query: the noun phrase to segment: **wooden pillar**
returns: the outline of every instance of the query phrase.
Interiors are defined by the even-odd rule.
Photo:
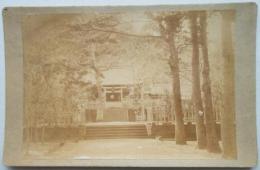
[[[120,87],[120,100],[122,104],[123,94],[123,87]]]
[[[144,110],[144,95],[143,86],[143,82],[141,85],[141,111],[142,119],[143,121],[145,117]]]

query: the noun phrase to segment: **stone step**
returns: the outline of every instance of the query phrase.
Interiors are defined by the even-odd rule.
[[[87,140],[92,139],[123,139],[121,138],[128,139],[126,138],[133,139],[147,139],[152,137],[142,135],[138,136],[134,135],[135,136],[125,136],[119,135],[121,136],[87,136],[86,138]]]
[[[88,127],[85,129],[90,130],[138,130],[142,129],[146,130],[146,129],[145,125],[144,127],[103,127],[105,128],[99,127],[89,127],[91,128]]]
[[[106,138],[147,138],[148,136],[147,132],[146,127],[145,125],[104,125],[102,126],[90,126],[86,127],[85,136],[87,138],[91,138],[91,139],[95,138],[99,139]]]

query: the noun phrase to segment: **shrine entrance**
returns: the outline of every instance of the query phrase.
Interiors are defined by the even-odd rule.
[[[103,121],[123,121],[121,122],[130,121],[134,121],[136,120],[135,116],[136,110],[134,113],[131,105],[132,99],[131,101],[131,97],[133,94],[133,86],[125,85],[105,85],[104,87],[103,85],[103,90],[105,101],[105,108],[103,112]]]

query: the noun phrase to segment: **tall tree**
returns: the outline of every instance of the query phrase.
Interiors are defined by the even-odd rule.
[[[172,13],[168,15],[160,17],[159,23],[163,36],[168,44],[170,53],[168,62],[171,70],[172,78],[173,98],[173,102],[175,117],[175,136],[176,144],[186,144],[185,133],[183,117],[182,107],[181,96],[180,81],[179,58],[177,49],[176,44],[176,35],[177,33],[180,29],[182,20],[184,16],[183,13],[182,13],[176,12],[178,13]]]
[[[101,73],[100,69],[97,65],[96,48],[96,46],[94,42],[90,42],[91,57],[92,59],[91,66],[95,73],[95,77],[97,90],[97,99],[98,103],[97,112],[97,120],[103,121],[103,113],[104,109],[103,100],[102,83],[101,80],[103,77],[102,73]]]
[[[104,78],[102,72],[111,69],[112,65],[116,65],[117,58],[113,57],[119,52],[120,48],[114,48],[117,44],[116,40],[118,37],[113,31],[118,23],[116,16],[106,15],[96,15],[92,20],[88,20],[84,21],[84,17],[80,23],[70,25],[71,30],[76,33],[77,36],[81,39],[80,43],[86,45],[87,52],[83,54],[85,58],[89,58],[89,61],[85,64],[93,71],[95,78],[95,82],[97,90],[97,96],[96,100],[98,105],[97,110],[97,120],[103,121],[104,101],[104,95],[102,91],[102,79]]]
[[[236,158],[237,152],[236,154],[236,149],[235,126],[235,108],[234,110],[235,105],[234,88],[235,90],[234,79],[234,55],[232,37],[232,23],[234,19],[234,11],[223,11],[222,13],[221,11],[222,19],[222,54],[224,58],[224,80],[223,84],[224,106],[223,113],[221,116],[221,133],[223,149],[223,156],[226,158]]]
[[[202,11],[201,13],[200,11],[200,39],[202,51],[203,65],[202,73],[203,79],[203,83],[202,88],[203,92],[203,96],[205,108],[204,110],[205,114],[206,129],[207,149],[210,153],[211,152],[217,153],[221,151],[219,146],[218,139],[216,132],[216,124],[214,116],[212,100],[211,84],[210,77],[210,68],[208,56],[208,52],[207,33],[207,13],[206,11]]]
[[[198,17],[198,12],[191,12],[189,13],[190,21],[191,37],[192,47],[192,98],[193,106],[195,114],[196,122],[196,131],[198,146],[199,149],[204,149],[206,146],[206,137],[204,124],[203,109],[201,94],[200,84],[200,80],[199,59],[199,52],[198,31],[198,21],[197,23]]]

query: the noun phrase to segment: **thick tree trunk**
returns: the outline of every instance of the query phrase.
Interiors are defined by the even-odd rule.
[[[235,87],[234,82],[234,57],[232,37],[232,21],[234,16],[233,11],[224,11],[222,14],[222,51],[224,59],[224,74],[223,72],[224,77],[223,90],[224,90],[223,94],[224,98],[224,108],[223,113],[221,116],[221,133],[223,149],[223,155],[226,159],[227,158],[235,159],[237,154],[236,151],[236,147],[235,124],[235,97],[234,91]]]
[[[213,111],[212,97],[211,88],[210,73],[210,69],[208,57],[207,36],[207,30],[206,32],[207,25],[207,21],[206,16],[207,18],[206,12],[201,12],[200,15],[200,19],[201,37],[200,37],[202,49],[203,63],[203,69],[202,73],[203,79],[203,83],[202,88],[204,97],[204,101],[205,109],[204,108],[205,113],[206,131],[207,147],[207,151],[216,153],[220,152],[220,147],[218,142],[218,138],[216,132],[216,124]]]
[[[178,54],[176,49],[175,42],[174,33],[171,33],[170,36],[169,40],[168,40],[170,48],[170,55],[169,62],[173,78],[173,84],[172,82],[173,88],[173,98],[175,117],[175,136],[176,144],[186,144],[185,133],[183,118],[182,108],[181,97],[180,83],[179,66],[179,61]]]
[[[199,149],[203,149],[206,148],[206,138],[203,113],[204,113],[203,108],[201,95],[200,82],[199,60],[199,52],[198,33],[198,27],[197,23],[198,13],[196,12],[191,12],[190,15],[191,36],[192,46],[192,99],[193,105],[196,121],[196,131],[198,146]]]

